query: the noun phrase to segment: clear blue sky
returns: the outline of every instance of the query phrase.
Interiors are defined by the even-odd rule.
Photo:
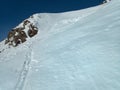
[[[32,15],[32,14],[46,12],[54,13],[70,11],[77,10],[90,7],[93,6],[99,5],[104,0],[0,0],[0,12],[1,10],[0,17],[0,41],[4,39],[7,35],[8,32],[17,25],[25,19]]]

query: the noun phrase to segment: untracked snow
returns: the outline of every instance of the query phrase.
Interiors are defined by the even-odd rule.
[[[0,90],[119,90],[120,88],[120,0],[113,0],[105,4],[99,5],[99,6],[77,11],[69,12],[54,14],[50,14],[46,13],[38,14],[33,15],[33,18],[28,18],[32,23],[38,27],[39,33],[34,37],[30,39],[26,42],[22,44],[17,47],[9,47],[6,45],[4,45],[5,40],[0,43]]]

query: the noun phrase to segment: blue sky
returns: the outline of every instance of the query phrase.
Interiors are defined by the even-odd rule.
[[[39,13],[48,12],[52,13],[56,13],[70,11],[77,10],[90,7],[93,6],[99,5],[104,0],[0,0],[0,12],[1,10],[0,17],[0,41],[4,39],[7,35],[8,32],[17,25],[25,19],[32,15],[32,14]]]

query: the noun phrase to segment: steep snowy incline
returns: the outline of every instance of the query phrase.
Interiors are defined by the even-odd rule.
[[[120,10],[119,12],[120,6],[119,1],[113,1],[99,9],[100,10],[95,13],[92,14],[85,18],[83,18],[79,21],[71,24],[72,23],[65,21],[68,23],[65,25],[61,25],[63,21],[57,22],[47,37],[42,39],[40,42],[36,42],[36,43],[33,47],[33,53],[31,65],[32,67],[27,78],[25,85],[24,90],[57,90],[118,90],[120,87],[120,81],[119,77],[120,73],[119,68],[120,70],[120,39],[119,41],[120,35],[120,25],[119,27],[120,21]]]
[[[8,45],[4,46],[4,41],[0,43],[0,51],[2,51],[0,54],[0,90],[119,90],[120,86],[120,77],[119,79],[120,71],[120,39],[119,41],[120,35],[120,0],[113,0],[110,2],[96,7],[90,8],[83,10],[64,13],[54,14],[36,14],[32,16],[34,17],[28,19],[38,27],[39,31],[38,35],[37,35],[31,39],[19,46],[14,48],[14,47],[9,48]]]
[[[36,14],[31,17],[33,18],[28,18],[28,19],[30,22],[35,24],[39,29],[39,34],[34,38],[29,41],[29,39],[27,42],[20,46],[15,48],[10,48],[6,45],[4,45],[5,41],[2,41],[0,44],[0,73],[1,71],[0,78],[0,90],[21,90],[24,86],[25,81],[28,73],[29,71],[30,65],[29,65],[31,61],[30,59],[32,54],[29,48],[33,48],[30,46],[33,46],[35,41],[36,42],[37,42],[43,39],[47,38],[50,33],[54,33],[54,31],[56,32],[55,28],[57,28],[62,27],[68,25],[69,27],[69,24],[73,24],[77,21],[81,19],[83,18],[81,17],[86,17],[91,14],[94,13],[102,7],[103,6],[99,6],[97,7],[89,8],[86,10],[76,11],[64,13],[56,14],[46,14],[48,13],[40,14]],[[23,23],[22,23],[16,27],[21,27]]]

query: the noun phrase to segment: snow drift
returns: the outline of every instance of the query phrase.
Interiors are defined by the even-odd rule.
[[[34,37],[30,39],[26,42],[22,44],[17,47],[10,47],[10,48],[6,45],[4,45],[4,41],[0,43],[0,52],[1,50],[0,57],[0,90],[119,90],[120,86],[120,77],[119,79],[120,73],[120,0],[112,0],[111,2],[94,7],[83,10],[54,14],[50,14],[46,13],[33,15],[32,18],[28,18],[28,20],[38,27],[38,34]]]

